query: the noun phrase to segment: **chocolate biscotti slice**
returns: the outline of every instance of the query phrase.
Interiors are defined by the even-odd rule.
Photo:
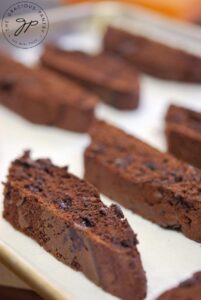
[[[183,282],[177,287],[170,290],[164,293],[159,297],[158,296],[157,300],[200,300],[201,298],[201,272],[197,272],[189,279]]]
[[[67,265],[77,270],[82,272],[92,281],[107,291],[116,296],[126,300],[140,300],[144,299],[146,292],[146,283],[145,274],[143,270],[139,253],[136,247],[137,243],[136,237],[119,207],[115,205],[108,207],[101,202],[99,194],[96,188],[90,184],[69,173],[66,168],[60,168],[53,165],[50,160],[44,159],[32,160],[27,151],[22,157],[14,161],[10,168],[9,173],[4,192],[5,197],[4,202],[4,218],[9,222],[18,230],[31,237],[58,259]]]
[[[91,55],[78,51],[67,51],[60,49],[55,46],[47,46],[45,51],[41,59],[43,65],[65,76],[65,77],[73,79],[86,88],[95,93],[101,98],[101,100],[114,107],[121,110],[129,110],[137,108],[139,101],[139,81],[137,73],[131,68],[120,58],[104,53],[97,55]]]
[[[200,170],[178,160],[172,156],[161,152],[144,143],[138,139],[125,133],[121,130],[101,121],[97,121],[91,129],[92,142],[85,152],[85,179],[94,184],[102,193],[147,219],[167,228],[179,229],[187,236],[196,241],[201,242],[201,172]]]
[[[0,103],[33,123],[54,126],[78,132],[86,132],[94,118],[94,112],[97,102],[97,97],[70,80],[65,80],[52,72],[42,69],[31,69],[19,63],[4,55],[0,54]]]
[[[174,105],[171,105],[168,110],[166,117],[166,134],[169,152],[178,158],[187,162],[201,169],[201,113],[182,107]]]
[[[104,48],[106,52],[117,54],[131,63],[138,69],[143,72],[160,78],[165,79],[189,82],[201,82],[201,57],[195,55],[173,47],[156,41],[148,37],[132,32],[133,33],[114,27],[109,27],[104,38]]]

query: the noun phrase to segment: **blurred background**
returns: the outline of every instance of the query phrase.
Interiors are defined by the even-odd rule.
[[[166,1],[162,0],[118,0],[112,2],[118,2],[118,3],[138,5],[152,11],[157,12],[163,15],[173,18],[181,20],[186,20],[194,23],[201,24],[201,0],[170,0]],[[48,8],[60,5],[67,5],[85,3],[106,2],[110,2],[107,0],[104,1],[98,0],[44,0],[35,0],[34,2],[44,7]],[[20,1],[6,0],[1,0],[0,7],[0,16],[8,6]]]
[[[120,0],[115,2],[126,3],[127,3],[141,6],[152,11],[154,11],[172,18],[180,19],[181,20],[185,20],[199,24],[200,22],[201,24],[201,1],[199,0],[170,0],[166,1],[162,0]],[[80,0],[62,0],[61,2],[65,4],[73,4],[86,2],[90,3],[99,2],[101,1],[95,0],[88,1]],[[108,2],[107,0],[104,2]]]

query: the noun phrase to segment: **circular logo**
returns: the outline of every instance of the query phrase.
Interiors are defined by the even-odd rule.
[[[34,47],[41,43],[45,38],[48,32],[49,26],[48,18],[45,12],[39,5],[32,2],[27,1],[23,1],[12,5],[6,11],[3,16],[2,22],[1,24],[3,33],[8,42],[17,47],[20,48],[26,49]]]

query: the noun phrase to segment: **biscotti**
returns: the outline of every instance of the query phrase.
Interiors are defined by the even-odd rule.
[[[166,134],[168,147],[168,151],[176,157],[189,163],[201,169],[201,113],[179,106],[171,105],[168,110],[166,117]]]
[[[181,230],[186,236],[201,243],[201,172],[200,170],[180,161],[168,154],[162,153],[134,137],[127,134],[121,130],[101,121],[97,121],[91,129],[92,142],[85,152],[85,179],[94,184],[102,193],[147,219],[159,224],[164,227]]]
[[[174,48],[153,40],[152,39],[139,34],[127,32],[127,31],[113,27],[109,27],[105,35],[104,42],[104,48],[106,52],[117,54],[131,63],[138,69],[143,72],[160,78],[165,79],[189,82],[201,82],[201,57],[189,53],[179,49]]]
[[[43,65],[67,77],[75,80],[86,88],[95,93],[101,100],[118,109],[124,110],[128,110],[137,108],[139,101],[139,92],[140,92],[138,76],[134,70],[128,66],[129,65],[119,58],[112,55],[105,54],[91,55],[77,51],[66,51],[53,46],[48,46],[45,51],[41,59]]]
[[[183,282],[177,287],[170,290],[162,294],[157,300],[200,300],[201,298],[201,272],[200,272],[193,274],[193,277]]]
[[[97,97],[79,86],[70,80],[66,80],[46,70],[29,68],[5,56],[0,54],[0,103],[33,123],[54,126],[78,132],[86,132],[94,118],[94,112],[97,102]]]
[[[3,216],[9,222],[18,230],[31,237],[58,259],[76,270],[81,271],[92,281],[107,291],[125,300],[140,300],[144,299],[146,292],[146,283],[145,274],[143,270],[139,253],[136,247],[137,243],[136,237],[124,216],[120,208],[114,204],[109,207],[105,206],[101,201],[97,189],[90,184],[69,173],[66,168],[60,168],[53,165],[50,160],[44,159],[32,160],[27,151],[22,157],[14,161],[10,168],[9,173],[4,192],[4,211]]]

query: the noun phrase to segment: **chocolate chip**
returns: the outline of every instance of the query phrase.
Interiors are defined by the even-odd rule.
[[[127,240],[122,240],[121,242],[121,246],[122,246],[126,248],[132,247],[131,246],[131,241]]]
[[[183,181],[183,177],[180,175],[176,175],[175,178],[175,182],[179,182]]]
[[[173,204],[182,206],[183,208],[187,210],[190,209],[190,204],[186,202],[182,196],[176,193],[171,201]]]
[[[123,219],[124,217],[124,215],[120,207],[121,206],[115,205],[117,204],[112,204],[111,207],[115,214],[118,218]]]
[[[176,172],[170,172],[170,176],[172,176],[174,178],[175,182],[179,182],[183,181],[183,176],[181,175]]]
[[[64,197],[66,198],[61,198],[63,199],[59,198],[55,199],[54,202],[60,209],[64,210],[68,210],[72,205],[72,201],[71,197],[67,196]]]
[[[42,192],[43,190],[43,184],[44,182],[42,177],[38,176],[33,183],[32,183],[25,185],[25,189],[26,188],[30,191],[34,193],[35,192]]]
[[[14,87],[16,81],[15,78],[9,77],[11,78],[6,78],[2,81],[0,83],[0,89],[4,92],[8,93],[12,91]]]
[[[171,202],[175,204],[176,205],[181,204],[183,200],[182,196],[181,196],[178,194],[176,192],[174,196],[172,200],[171,198]]]
[[[166,225],[168,226],[162,225],[160,225],[161,227],[165,229],[169,229],[177,231],[180,231],[181,229],[181,225],[175,224],[171,224],[173,225]]]
[[[157,169],[157,165],[153,162],[149,162],[145,163],[145,166],[151,170],[153,171]]]
[[[11,196],[11,190],[6,188],[4,192],[5,196],[5,198],[10,198]]]
[[[100,207],[100,211],[99,209],[100,214],[106,216],[107,214],[107,209],[103,207],[101,209]]]
[[[36,184],[35,183],[31,184],[25,185],[25,189],[26,188],[30,191],[34,193],[41,192],[43,191],[42,186],[41,188],[38,184],[37,186],[37,182]]]
[[[81,225],[82,225],[86,227],[94,227],[95,226],[95,222],[94,224],[93,220],[91,220],[91,218],[87,216],[82,218]]]

